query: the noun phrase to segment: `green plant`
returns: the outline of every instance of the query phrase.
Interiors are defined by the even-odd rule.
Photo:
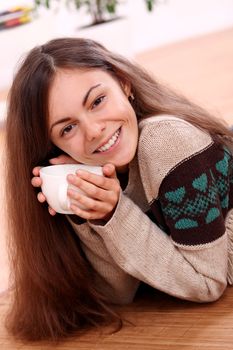
[[[92,20],[92,25],[98,24],[102,23],[106,21],[106,14],[112,18],[116,17],[117,8],[117,4],[118,6],[121,2],[122,1],[114,0],[66,0],[66,2],[69,6],[69,3],[74,3],[75,7],[79,9],[84,6],[86,7],[88,12],[91,16]],[[57,2],[61,1],[59,0],[34,0],[36,7],[41,6],[41,5],[50,8],[51,4]],[[148,10],[152,11],[155,4],[156,0],[144,0]]]

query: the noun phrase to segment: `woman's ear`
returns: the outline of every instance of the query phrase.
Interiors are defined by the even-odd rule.
[[[131,84],[128,82],[121,82],[121,86],[124,92],[128,99],[130,97],[132,93],[131,90]]]

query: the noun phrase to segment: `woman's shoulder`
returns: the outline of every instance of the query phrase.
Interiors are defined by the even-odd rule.
[[[209,134],[196,127],[190,123],[180,118],[173,116],[162,116],[152,117],[142,121],[139,126],[140,132],[137,155],[140,172],[148,198],[155,198],[158,192],[159,187],[165,176],[180,164],[184,163],[190,159],[201,154],[213,146],[214,142]],[[153,178],[153,181],[152,181],[148,178]]]
[[[158,115],[142,120],[139,124],[139,149],[151,151],[151,148],[160,153],[167,153],[183,149],[183,150],[187,156],[199,151],[209,145],[213,142],[210,134],[206,131],[204,131],[191,123],[181,118],[170,115]]]
[[[203,133],[209,135],[208,132],[205,132],[190,122],[180,117],[173,115],[169,115],[163,114],[165,115],[159,115],[153,116],[143,119],[139,122],[139,129],[141,133],[144,130],[150,129],[154,129],[158,128],[163,127],[165,131],[170,128],[175,129],[179,129],[181,132],[183,128],[183,130],[192,131],[196,128],[196,131],[203,134]]]
[[[166,114],[160,114],[162,115],[157,115],[149,117],[146,118],[141,120],[139,123],[139,128],[142,129],[146,126],[150,125],[169,124],[186,124],[193,125],[180,117],[174,115]]]

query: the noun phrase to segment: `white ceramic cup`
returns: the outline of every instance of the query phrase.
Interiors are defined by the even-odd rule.
[[[40,176],[42,180],[42,187],[41,185],[42,192],[45,196],[49,206],[59,213],[66,214],[74,214],[70,209],[70,201],[67,195],[68,183],[66,178],[68,174],[74,174],[78,170],[85,170],[98,175],[103,175],[102,167],[98,166],[94,166],[81,164],[64,164],[60,165],[53,165],[44,167],[40,169]],[[71,188],[79,192],[83,192],[76,187],[69,184],[69,188]]]

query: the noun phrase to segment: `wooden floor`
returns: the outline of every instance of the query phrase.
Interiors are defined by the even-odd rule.
[[[163,350],[222,350],[233,349],[233,289],[228,287],[222,298],[217,302],[210,304],[197,304],[178,300],[149,288],[139,290],[134,303],[121,309],[123,317],[134,323],[134,325],[126,325],[120,332],[113,334],[103,334],[93,331],[74,340],[64,342],[58,346],[50,344],[33,344],[26,345],[14,341],[7,333],[4,327],[4,318],[9,302],[9,296],[3,294],[0,298],[0,349],[5,350],[12,349],[39,349],[50,350],[54,349],[107,350],[150,350],[154,349]],[[229,124],[233,124],[233,28],[228,30],[157,49],[139,55],[135,58],[159,78],[183,92],[188,96],[215,112],[219,117],[225,119]],[[7,232],[3,198],[0,197],[0,217],[1,223],[0,246],[0,291],[7,287],[8,271],[7,258],[5,248],[5,239]],[[1,158],[4,153],[4,128],[0,133],[0,144]],[[3,170],[1,166],[0,173],[0,184],[2,189]],[[0,92],[0,98],[5,96],[7,92]]]
[[[150,289],[145,291],[140,291],[133,304],[122,309],[122,316],[135,325],[126,325],[120,332],[113,334],[101,334],[95,331],[91,331],[84,335],[71,341],[66,341],[56,347],[50,344],[33,344],[25,345],[14,341],[6,334],[5,330],[1,327],[0,332],[0,348],[3,350],[25,350],[38,349],[51,350],[55,348],[61,350],[73,349],[86,350],[185,350],[232,350],[233,346],[233,313],[232,309],[233,301],[233,294],[232,290],[228,289],[225,294],[218,302],[211,304],[197,304],[179,300],[173,298]],[[5,299],[0,307],[5,312],[7,303]]]

